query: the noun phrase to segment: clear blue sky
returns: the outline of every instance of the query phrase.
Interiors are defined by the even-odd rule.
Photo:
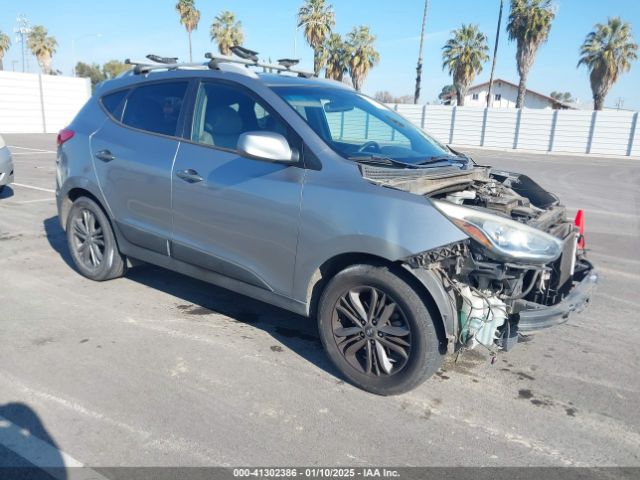
[[[103,33],[103,37],[86,37],[76,40],[76,60],[102,63],[111,59],[140,58],[150,52],[187,59],[188,55],[187,37],[174,9],[175,0],[106,0],[89,2],[85,0],[22,0],[17,2],[4,1],[0,13],[0,30],[12,34],[17,14],[25,12],[32,25],[42,24],[58,39],[59,45],[53,66],[69,75],[73,64],[72,41],[86,34]],[[382,60],[371,72],[363,89],[371,95],[379,90],[388,90],[396,95],[411,94],[413,90],[419,34],[423,4],[423,0],[333,0],[337,20],[336,31],[345,35],[354,25],[368,25],[377,37],[376,45]],[[557,13],[548,42],[539,52],[528,81],[529,88],[547,94],[553,90],[569,91],[582,102],[589,102],[591,98],[587,70],[576,68],[579,46],[596,22],[605,22],[608,16],[620,16],[633,24],[636,40],[640,42],[640,0],[556,0]],[[295,14],[302,0],[195,0],[202,16],[199,28],[194,34],[194,57],[200,59],[205,52],[215,49],[209,39],[209,27],[219,10],[229,9],[235,12],[243,24],[247,47],[257,50],[265,57],[279,58],[293,55],[295,37],[302,65],[311,68],[312,53],[299,30],[295,35]],[[430,0],[424,65],[422,102],[435,102],[442,86],[452,82],[441,66],[441,49],[451,30],[463,23],[477,23],[488,36],[491,48],[494,44],[499,0]],[[630,73],[621,77],[607,98],[607,106],[614,106],[621,96],[624,100],[624,108],[640,109],[640,62],[635,62]],[[517,83],[514,44],[509,42],[503,28],[501,35],[497,65],[497,76]],[[21,58],[15,41],[5,58],[5,69],[12,69],[12,62]],[[488,62],[477,81],[488,80],[490,66]],[[35,59],[31,58],[31,71],[36,69]],[[505,21],[509,2],[505,0]]]

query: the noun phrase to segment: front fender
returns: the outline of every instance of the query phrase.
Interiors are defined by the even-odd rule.
[[[466,239],[467,236],[438,211],[429,200],[421,196],[368,183],[361,178],[359,172],[351,172],[358,177],[344,178],[349,172],[341,172],[341,178],[327,177],[321,172],[309,171],[305,182],[301,212],[300,230],[293,289],[294,298],[303,301],[307,301],[308,289],[319,269],[326,262],[339,255],[354,253],[376,256],[390,262],[398,262],[412,255]]]

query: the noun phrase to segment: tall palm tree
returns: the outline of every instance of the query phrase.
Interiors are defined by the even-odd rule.
[[[11,45],[11,40],[9,36],[1,31],[0,32],[0,71],[3,70],[3,58],[5,54]]]
[[[555,9],[550,0],[511,0],[511,9],[507,26],[507,30],[510,40],[516,41],[517,47],[516,56],[518,71],[520,79],[516,104],[516,108],[522,108],[524,104],[525,93],[528,74],[534,62],[538,49],[548,38],[552,22],[555,17]]]
[[[348,72],[350,55],[348,47],[342,38],[339,34],[333,33],[321,47],[321,55],[326,62],[325,78],[342,81],[345,73]]]
[[[478,73],[482,72],[482,64],[489,60],[488,51],[487,38],[485,34],[479,31],[478,26],[471,24],[467,25],[463,24],[460,28],[453,31],[453,37],[448,40],[444,46],[442,55],[443,61],[442,69],[447,69],[452,77],[456,91],[457,105],[463,106],[465,96],[470,85]]]
[[[219,52],[224,55],[231,55],[231,47],[243,45],[244,39],[241,22],[236,20],[235,14],[230,11],[221,11],[216,17],[210,28],[210,37],[212,42],[217,41]]]
[[[28,35],[28,46],[37,59],[43,73],[47,74],[51,73],[51,64],[52,58],[57,48],[57,41],[55,37],[49,36],[47,29],[40,25],[39,25],[32,28]]]
[[[179,0],[175,7],[175,8],[180,17],[180,22],[185,28],[188,34],[189,44],[189,57],[191,63],[193,61],[192,52],[192,32],[197,29],[200,18],[200,11],[195,8],[195,0]]]
[[[347,49],[349,57],[349,62],[348,66],[353,86],[357,91],[361,91],[364,82],[371,68],[375,66],[379,61],[379,54],[375,49],[374,44],[376,37],[371,34],[367,26],[354,27],[348,35],[347,44]]]
[[[422,23],[421,33],[420,37],[419,52],[418,61],[416,71],[416,82],[414,94],[414,104],[418,103],[420,95],[421,83],[422,70],[423,64],[423,48],[425,32],[428,9],[428,0],[425,0]]]
[[[630,24],[623,21],[618,17],[608,19],[607,24],[595,24],[595,30],[589,33],[580,49],[580,59],[577,66],[584,65],[590,70],[590,80],[594,103],[594,110],[602,110],[605,98],[611,88],[621,74],[630,70],[631,62],[637,59],[638,46],[634,41]]]
[[[307,41],[314,51],[314,71],[317,76],[324,66],[325,57],[323,57],[322,46],[330,35],[331,31],[335,25],[335,14],[332,5],[327,5],[325,0],[305,0],[305,3],[299,8],[298,15],[298,27],[304,26],[304,34]]]

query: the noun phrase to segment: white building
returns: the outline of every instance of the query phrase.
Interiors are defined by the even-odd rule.
[[[518,85],[502,79],[495,79],[493,83],[492,94],[492,100],[489,107],[496,108],[515,108],[518,91]],[[554,99],[552,97],[527,89],[525,97],[524,107],[532,109],[573,109],[574,107]],[[473,86],[469,88],[464,102],[465,106],[482,107],[486,107],[486,99],[488,92],[489,82],[484,82]]]

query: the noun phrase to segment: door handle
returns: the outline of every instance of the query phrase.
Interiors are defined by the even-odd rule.
[[[180,170],[176,172],[176,176],[189,183],[195,183],[200,182],[204,179],[198,174],[198,172],[192,169],[187,169],[185,170]]]
[[[104,162],[109,162],[114,160],[115,156],[107,149],[97,152],[95,155],[96,158]]]

